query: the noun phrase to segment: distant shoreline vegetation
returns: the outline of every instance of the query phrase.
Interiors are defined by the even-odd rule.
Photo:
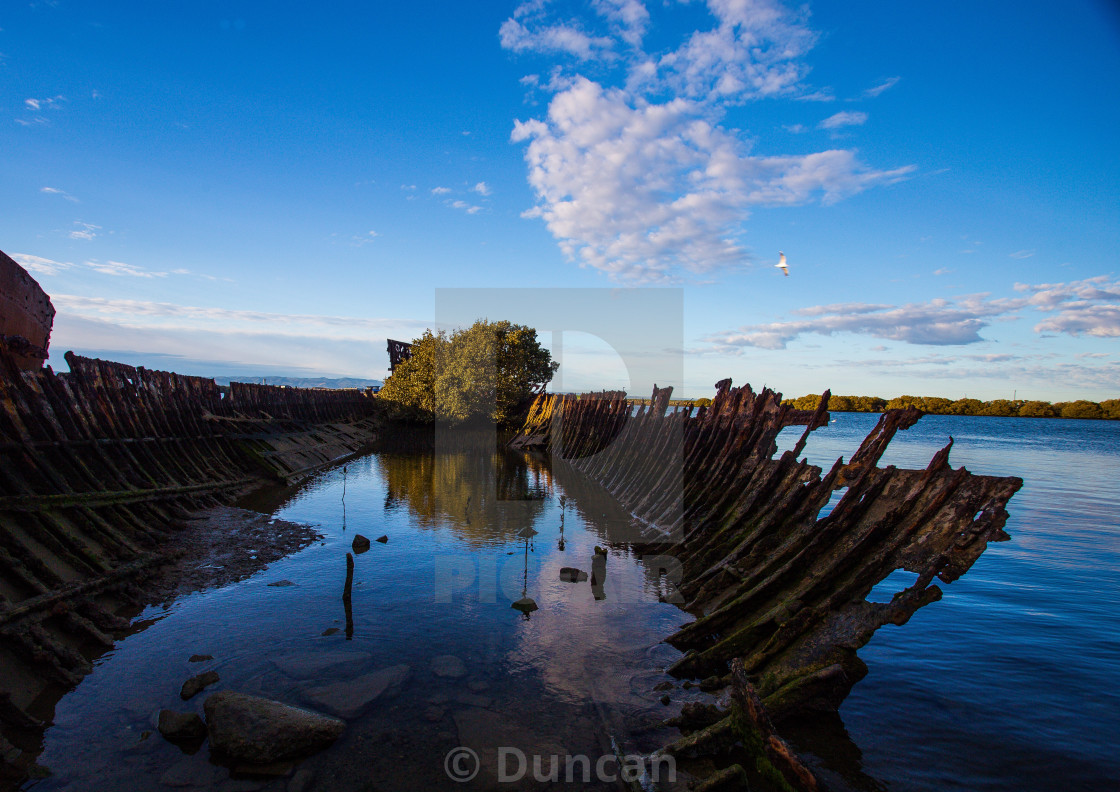
[[[1034,400],[1002,400],[984,401],[964,398],[955,401],[941,397],[918,397],[905,395],[889,400],[871,396],[831,395],[828,408],[830,412],[855,412],[876,413],[913,406],[928,414],[977,416],[1084,419],[1120,420],[1120,398],[1099,402],[1081,400],[1054,403]],[[784,399],[781,403],[802,410],[815,410],[820,402],[821,394],[810,394],[793,399]],[[710,406],[713,401],[709,398],[670,400],[669,406],[692,407]],[[649,404],[649,398],[636,398],[628,400],[635,404]]]
[[[928,414],[978,416],[1120,420],[1120,399],[1112,399],[1100,402],[1081,400],[1054,403],[1034,400],[1012,400],[1000,399],[989,401],[965,398],[956,400],[940,397],[919,397],[904,395],[888,400],[877,397],[834,395],[829,400],[829,412],[879,412],[913,406]],[[798,409],[815,410],[820,402],[820,394],[810,394],[799,398],[783,400],[783,404],[788,404]]]

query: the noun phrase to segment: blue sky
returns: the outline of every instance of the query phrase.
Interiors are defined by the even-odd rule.
[[[52,363],[67,349],[193,374],[385,376],[385,337],[412,338],[434,322],[436,288],[670,288],[683,290],[683,393],[700,397],[723,376],[784,391],[1067,399],[1120,397],[1120,14],[1112,3],[783,3],[767,0],[415,3],[89,2],[6,3],[0,17],[0,248],[29,268],[58,308]],[[564,388],[649,386],[630,380],[618,356],[591,336],[566,333]],[[789,278],[773,266],[781,249],[789,258]]]

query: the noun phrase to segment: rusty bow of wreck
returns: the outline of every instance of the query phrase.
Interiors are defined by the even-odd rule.
[[[684,567],[679,585],[683,607],[697,617],[667,640],[687,653],[670,670],[679,677],[706,678],[719,685],[729,682],[732,661],[753,684],[774,722],[812,711],[835,710],[867,669],[856,653],[882,624],[904,624],[917,609],[942,597],[935,579],[948,584],[966,572],[992,541],[1005,541],[1006,504],[1022,483],[1020,478],[978,475],[949,465],[950,440],[922,471],[877,466],[895,432],[912,426],[922,414],[916,409],[886,411],[849,461],[839,460],[826,472],[800,458],[811,431],[828,423],[828,392],[814,412],[781,405],[781,395],[766,389],[758,393],[724,379],[711,406],[668,411],[671,389],[656,389],[647,405],[635,406],[620,391],[581,397],[548,394],[538,398],[513,446],[551,450],[553,456],[601,484],[635,516],[651,549],[675,556]],[[884,603],[867,601],[871,590],[897,568],[917,574],[914,583]],[[806,427],[795,447],[776,457],[776,436],[787,426]],[[830,513],[818,517],[835,491],[847,488]],[[728,720],[709,727],[713,739],[734,725]]]

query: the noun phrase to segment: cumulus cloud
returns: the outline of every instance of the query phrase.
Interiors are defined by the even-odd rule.
[[[1106,275],[1083,280],[1053,284],[1015,284],[1014,290],[1025,296],[993,298],[987,293],[901,305],[850,303],[806,307],[793,312],[799,319],[750,325],[710,335],[703,340],[717,350],[732,352],[748,347],[783,350],[791,341],[806,335],[832,335],[836,333],[850,333],[920,345],[965,345],[982,341],[980,331],[994,321],[1009,321],[1019,317],[1024,309],[1050,314],[1033,328],[1038,334],[1061,333],[1075,336],[1120,337],[1120,281],[1110,280]]]
[[[585,32],[587,44],[568,49],[577,70],[555,67],[546,86],[534,78],[533,85],[553,93],[545,117],[516,121],[510,139],[526,144],[525,157],[537,204],[523,216],[542,219],[569,258],[603,271],[615,280],[650,283],[679,281],[684,273],[703,273],[744,264],[743,223],[753,206],[789,205],[818,200],[829,204],[859,191],[904,179],[913,167],[877,170],[861,162],[853,150],[830,150],[801,155],[755,155],[741,133],[719,123],[728,108],[765,97],[805,95],[801,81],[807,69],[802,57],[817,39],[802,15],[773,0],[707,0],[711,26],[686,33],[681,44],[660,53],[646,53],[641,46],[651,25],[648,9],[634,0],[590,0],[590,13],[580,20],[554,19],[546,2],[522,3],[503,27],[502,44],[511,51],[554,56],[563,49],[546,39],[557,27]],[[617,59],[620,84],[612,86],[580,74],[586,54],[597,49]],[[847,113],[848,124],[859,114]]]
[[[856,126],[864,124],[868,119],[868,113],[857,111],[841,111],[821,121],[818,126],[821,129],[833,130],[848,126]]]
[[[434,195],[446,194],[451,192],[451,188],[440,186],[431,189],[431,193]]]
[[[1120,337],[1120,282],[1109,280],[1106,275],[1068,283],[1032,285],[1016,284],[1015,290],[1031,295],[1026,299],[1030,307],[1053,314],[1036,325],[1034,329],[1038,332],[1056,332],[1077,336],[1084,335],[1096,337]]]
[[[484,182],[479,182],[471,189],[475,192],[482,196],[488,196],[492,194],[492,189]]]

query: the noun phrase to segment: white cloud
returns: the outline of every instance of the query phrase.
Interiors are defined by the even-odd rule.
[[[77,203],[78,199],[63,190],[51,187],[44,187],[39,191],[42,193],[59,195],[69,201]]]
[[[101,226],[78,221],[73,224],[79,227],[68,232],[69,239],[82,240],[90,241],[100,235],[97,232],[101,230]]]
[[[488,196],[492,194],[492,189],[484,182],[479,182],[471,189],[475,192],[482,196]]]
[[[1024,259],[1032,257],[1035,254],[1035,250],[1031,249],[1032,250],[1022,250],[1009,254],[1009,257],[1016,259]]]
[[[30,254],[12,253],[11,257],[31,273],[50,276],[55,275],[60,271],[73,268],[74,264],[67,262],[60,262]]]
[[[1014,290],[1028,296],[1012,298],[992,298],[987,294],[968,295],[951,300],[941,299],[903,305],[839,304],[808,307],[793,312],[807,318],[746,326],[713,334],[703,340],[720,350],[732,352],[743,348],[784,349],[789,342],[808,334],[829,335],[845,332],[921,345],[964,345],[982,341],[979,331],[994,321],[1013,321],[1024,308],[1051,314],[1033,327],[1036,333],[1062,333],[1075,336],[1120,337],[1120,281],[1110,281],[1107,275],[1068,283],[1030,285],[1015,283]]]
[[[97,260],[90,260],[85,262],[85,266],[99,273],[117,277],[121,276],[147,278],[166,277],[169,273],[150,271],[140,267],[121,262],[111,261],[101,262]]]
[[[281,337],[314,337],[326,339],[368,342],[371,335],[390,331],[409,334],[395,337],[416,337],[424,328],[425,324],[413,320],[328,316],[308,314],[281,314],[257,311],[202,307],[150,301],[85,297],[60,293],[51,297],[60,314],[94,320],[106,321],[135,332],[157,329],[166,331],[187,332],[200,330],[225,335],[267,335]]]
[[[864,91],[863,96],[867,98],[873,98],[878,96],[898,83],[901,78],[897,76],[886,79],[878,85]]]
[[[472,205],[462,200],[455,200],[448,203],[450,207],[464,211],[468,214],[472,215],[481,211],[482,207],[476,205]]]
[[[830,203],[868,188],[904,179],[913,167],[877,171],[860,162],[854,151],[834,150],[794,156],[756,156],[738,131],[725,129],[719,121],[729,107],[763,97],[798,96],[807,67],[802,58],[817,37],[804,23],[804,11],[793,12],[774,0],[707,0],[712,26],[685,33],[682,43],[662,54],[645,53],[641,47],[651,21],[645,6],[625,0],[590,0],[593,13],[578,22],[551,16],[546,2],[525,2],[503,26],[503,47],[552,55],[564,49],[546,40],[557,25],[584,32],[587,42],[566,51],[580,60],[597,47],[621,60],[624,87],[610,87],[558,65],[544,87],[536,77],[531,82],[554,93],[545,117],[515,122],[511,140],[527,144],[525,156],[537,204],[523,216],[543,219],[565,254],[582,265],[598,268],[617,280],[658,283],[679,280],[683,271],[697,274],[744,263],[743,224],[752,206],[793,204],[816,200]]]
[[[514,18],[509,18],[501,26],[499,32],[500,41],[503,48],[516,52],[557,53],[573,56],[581,60],[586,60],[596,57],[606,57],[613,44],[612,40],[606,36],[592,37],[575,25],[562,23],[547,25],[539,25],[532,21],[527,25]],[[528,4],[523,4],[515,13],[525,8]]]
[[[1016,291],[1028,293],[1027,305],[1038,310],[1055,313],[1035,326],[1036,332],[1058,332],[1076,336],[1084,335],[1096,337],[1120,337],[1120,281],[1110,281],[1106,275],[1068,283],[1032,285],[1015,284]]]
[[[958,303],[937,299],[924,303],[913,303],[900,306],[862,304],[822,306],[804,309],[798,313],[811,317],[807,319],[745,326],[733,331],[726,331],[709,336],[706,341],[726,349],[753,347],[768,349],[784,349],[789,342],[807,334],[830,335],[841,331],[915,344],[934,345],[962,345],[982,341],[978,331],[987,325],[987,317],[1007,313],[1004,306],[987,302],[981,298],[966,298]]]
[[[868,113],[857,111],[841,111],[821,121],[818,126],[821,129],[827,129],[831,130],[849,126],[856,126],[864,124],[868,119]]]
[[[436,195],[440,195],[450,193],[452,190],[449,188],[441,186],[436,187],[431,189],[431,194]]]

